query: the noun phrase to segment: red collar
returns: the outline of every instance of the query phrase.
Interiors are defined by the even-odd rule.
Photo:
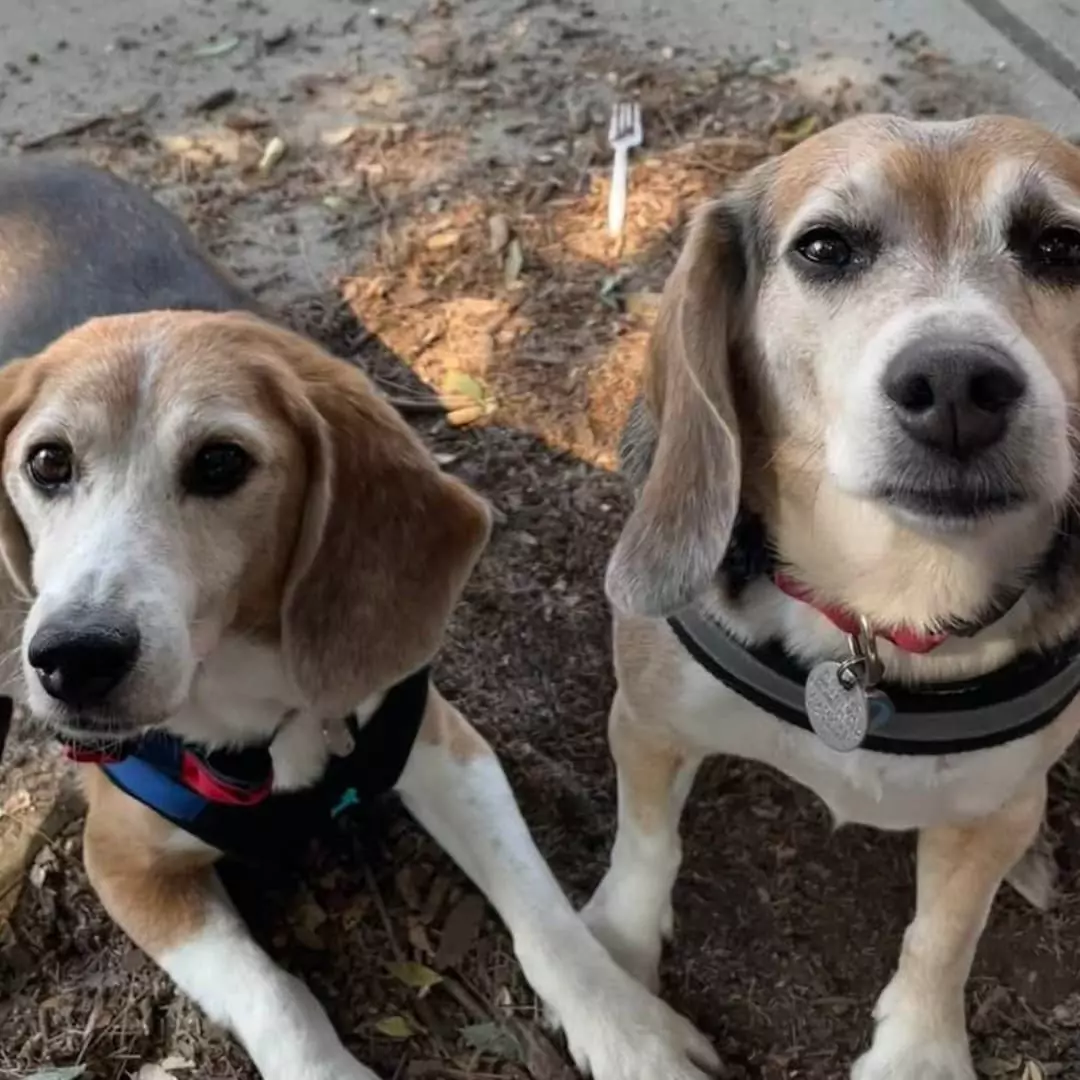
[[[67,743],[62,744],[65,755],[75,763],[100,765],[109,769],[123,766],[132,759],[141,759],[173,782],[213,803],[229,806],[254,806],[266,800],[272,794],[273,780],[272,762],[266,748],[251,750],[206,752],[186,746],[176,736],[160,735],[120,745],[112,752]]]
[[[783,573],[775,573],[774,583],[785,594],[810,605],[827,618],[844,634],[855,635],[859,634],[859,622],[857,617],[846,608],[817,602],[809,588]],[[902,651],[918,654],[928,653],[937,647],[950,636],[946,633],[925,633],[910,627],[896,627],[887,629],[875,629],[875,634],[889,641]]]

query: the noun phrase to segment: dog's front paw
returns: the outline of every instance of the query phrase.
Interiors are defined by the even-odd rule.
[[[962,998],[943,997],[932,1001],[924,991],[913,989],[898,973],[879,997],[874,1014],[877,1023],[870,1049],[858,1059],[852,1070],[851,1080],[976,1080],[965,1027]]]
[[[564,1032],[569,1052],[579,1070],[597,1080],[704,1080],[719,1067],[719,1058],[708,1040],[688,1021],[638,983],[625,979],[620,975],[621,985],[576,1008],[568,1009],[562,1014],[549,1008],[547,1017]]]

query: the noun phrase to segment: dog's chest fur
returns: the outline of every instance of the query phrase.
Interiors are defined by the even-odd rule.
[[[210,746],[243,745],[271,739],[275,791],[290,791],[307,787],[318,781],[330,758],[324,718],[299,707],[296,690],[287,676],[279,650],[236,638],[225,638],[201,664],[194,677],[187,699],[167,723],[168,730],[190,741]],[[354,713],[361,724],[376,711],[382,695],[359,705]]]

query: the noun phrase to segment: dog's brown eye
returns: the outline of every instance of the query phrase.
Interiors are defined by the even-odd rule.
[[[851,245],[838,231],[826,228],[815,228],[799,238],[795,245],[795,250],[806,260],[815,264],[836,269],[846,268],[851,262],[854,254]]]
[[[1045,230],[1036,241],[1034,254],[1037,260],[1045,266],[1055,268],[1080,268],[1080,231],[1066,227],[1052,227]]]
[[[249,453],[237,444],[223,442],[206,444],[195,454],[183,471],[182,484],[188,494],[205,497],[222,497],[233,493],[245,482],[255,463]]]
[[[61,443],[48,443],[36,446],[31,451],[27,461],[27,471],[32,481],[41,489],[51,491],[70,483],[73,476],[73,463],[70,449]]]

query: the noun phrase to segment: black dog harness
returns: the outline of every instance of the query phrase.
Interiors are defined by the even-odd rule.
[[[1052,649],[1021,655],[1002,668],[973,679],[912,686],[883,682],[879,686],[891,706],[882,722],[871,729],[859,748],[884,753],[907,755],[957,754],[1002,745],[1036,732],[1053,722],[1080,692],[1080,640],[1074,638]],[[804,696],[810,670],[775,642],[749,648],[735,639],[714,619],[694,607],[668,620],[677,638],[695,660],[724,685],[775,718],[807,731],[812,731]],[[802,595],[776,568],[760,520],[741,514],[721,572],[731,596],[737,596],[751,582],[767,575],[785,592],[809,603],[845,631],[845,616]],[[1000,600],[979,622],[951,627],[945,634],[881,633],[909,652],[928,652],[949,636],[971,636],[1003,616],[1026,590],[1019,590]]]
[[[378,796],[390,791],[400,778],[419,732],[427,701],[430,669],[425,668],[392,687],[377,710],[362,727],[352,715],[344,721],[353,745],[345,756],[332,756],[318,785],[298,792],[273,793],[273,767],[269,743],[240,749],[209,749],[157,730],[104,751],[70,744],[64,749],[76,761],[98,764],[115,786],[195,837],[228,854],[262,860],[287,853],[311,836],[321,823],[337,817],[352,807],[365,808]]]

